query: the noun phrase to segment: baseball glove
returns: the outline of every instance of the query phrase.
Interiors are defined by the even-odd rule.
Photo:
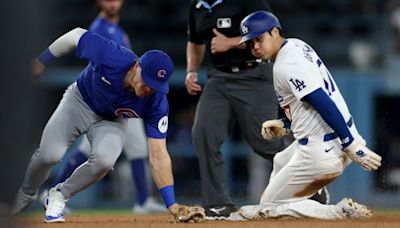
[[[177,223],[197,223],[204,222],[205,218],[205,209],[199,206],[192,206],[178,205],[177,211],[175,215],[174,216],[174,222]]]

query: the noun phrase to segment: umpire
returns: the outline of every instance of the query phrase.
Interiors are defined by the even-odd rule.
[[[224,174],[224,163],[220,149],[223,142],[233,125],[237,122],[246,140],[254,152],[271,161],[274,155],[284,147],[284,140],[265,141],[260,134],[261,125],[263,121],[277,118],[278,112],[278,106],[272,83],[272,65],[268,63],[262,63],[254,58],[249,50],[244,46],[238,46],[240,35],[239,26],[242,19],[250,13],[259,10],[271,10],[266,2],[261,0],[192,0],[189,11],[187,53],[187,74],[185,84],[189,94],[195,95],[202,91],[197,108],[195,120],[192,131],[194,144],[199,160],[201,178],[202,200],[208,219],[223,219],[228,217],[230,213],[237,210],[229,195],[226,178]],[[212,64],[208,70],[208,81],[203,89],[197,82],[197,72],[203,61],[206,52]]]

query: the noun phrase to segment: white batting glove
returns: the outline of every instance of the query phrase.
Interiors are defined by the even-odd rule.
[[[362,141],[358,140],[355,139],[348,147],[344,148],[344,150],[350,158],[358,164],[363,168],[368,171],[376,170],[381,166],[381,162],[382,158],[377,154],[368,148],[364,145],[363,145]]]
[[[270,120],[266,121],[262,124],[261,133],[264,139],[266,140],[270,140],[275,137],[282,137],[288,134],[288,130],[285,128],[284,127],[284,123],[283,121],[279,119],[274,119],[276,120]]]

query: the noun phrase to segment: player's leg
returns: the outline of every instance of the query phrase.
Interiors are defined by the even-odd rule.
[[[296,142],[295,150],[293,155],[289,162],[272,178],[270,183],[267,187],[261,198],[260,203],[261,210],[269,217],[292,216],[296,214],[297,217],[308,217],[326,219],[342,218],[344,214],[340,212],[342,208],[332,205],[324,205],[307,199],[321,188],[335,179],[344,170],[344,156],[340,149],[340,145],[335,139],[329,142],[321,143],[310,143],[307,145],[301,145]],[[333,146],[335,147],[329,154],[324,151],[325,147],[330,148]]]
[[[229,195],[225,173],[223,157],[220,151],[221,146],[228,133],[229,125],[233,118],[229,102],[226,97],[226,79],[210,78],[204,88],[197,106],[196,114],[192,132],[193,141],[199,161],[201,182],[202,202],[206,209],[206,213],[207,217],[214,217],[229,216],[230,212],[237,211]]]
[[[288,144],[282,139],[264,140],[261,134],[261,126],[264,121],[278,118],[279,107],[272,83],[272,66],[269,64],[261,64],[261,66],[247,70],[242,73],[252,78],[251,80],[237,80],[231,83],[231,89],[229,95],[234,112],[244,137],[254,152],[267,159],[272,160],[272,157],[278,152],[283,150]],[[258,77],[257,80],[253,77]]]
[[[76,149],[70,152],[72,154],[68,161],[67,161],[66,165],[61,168],[61,172],[57,177],[51,186],[52,187],[56,186],[58,184],[63,182],[68,178],[70,177],[74,170],[87,160],[89,156],[91,148],[88,140],[86,134],[84,134],[80,139],[79,143]],[[49,190],[45,189],[40,196],[40,200],[43,204],[45,208],[47,208],[48,200],[48,196]],[[71,208],[65,207],[64,212],[67,214],[71,214],[72,212]]]
[[[84,102],[77,88],[76,84],[72,84],[66,91],[59,105],[47,123],[44,129],[39,147],[33,155],[27,168],[23,182],[17,195],[13,210],[14,214],[19,212],[29,206],[37,196],[37,191],[40,186],[48,177],[52,167],[60,161],[70,144],[79,136],[80,132],[85,132],[91,124],[97,120],[98,116],[94,114]]]
[[[91,148],[88,140],[86,134],[82,136],[78,146],[77,147],[74,151],[71,151],[72,154],[66,165],[63,168],[52,186],[53,187],[60,183],[64,182],[66,179],[70,177],[74,170],[87,160],[89,156]]]
[[[125,119],[119,119],[113,122],[111,121],[103,120],[96,123],[90,128],[87,134],[88,138],[91,143],[92,150],[88,160],[78,167],[66,181],[51,189],[49,193],[49,202],[46,211],[45,222],[57,222],[64,221],[63,211],[66,201],[79,192],[85,189],[99,180],[107,174],[111,170],[120,154],[121,153],[124,139],[125,127]]]
[[[149,196],[148,189],[147,179],[146,178],[145,161],[148,157],[147,139],[144,130],[143,121],[140,119],[129,119],[126,132],[126,139],[123,150],[130,162],[131,171],[134,184],[135,182],[137,196],[136,203],[139,205],[143,205],[148,197]]]
[[[148,187],[150,182],[152,181],[146,173],[146,169],[148,156],[147,137],[145,132],[143,120],[141,119],[132,119],[134,118],[128,120],[124,145],[123,150],[127,158],[130,162],[130,164],[133,181],[136,187],[136,193],[137,195],[136,202],[133,208],[133,212],[137,214],[143,214],[165,212],[167,211],[166,207],[162,204],[156,202],[150,195]]]

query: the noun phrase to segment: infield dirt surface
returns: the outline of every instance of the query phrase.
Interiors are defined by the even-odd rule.
[[[79,228],[83,227],[88,228],[122,228],[127,227],[142,228],[173,227],[175,228],[180,227],[223,228],[251,228],[255,227],[270,228],[292,228],[337,228],[335,227],[358,228],[364,227],[367,228],[391,228],[400,227],[400,213],[394,214],[379,214],[368,220],[352,220],[330,221],[325,221],[308,219],[296,220],[276,220],[272,219],[259,221],[233,222],[225,221],[208,221],[198,224],[186,224],[182,223],[178,224],[171,223],[168,215],[148,215],[144,216],[130,215],[69,215],[65,216],[66,222],[64,223],[44,224],[42,216],[22,216],[16,220],[19,222],[17,227],[32,228],[45,227],[50,228],[54,227],[73,228]]]

